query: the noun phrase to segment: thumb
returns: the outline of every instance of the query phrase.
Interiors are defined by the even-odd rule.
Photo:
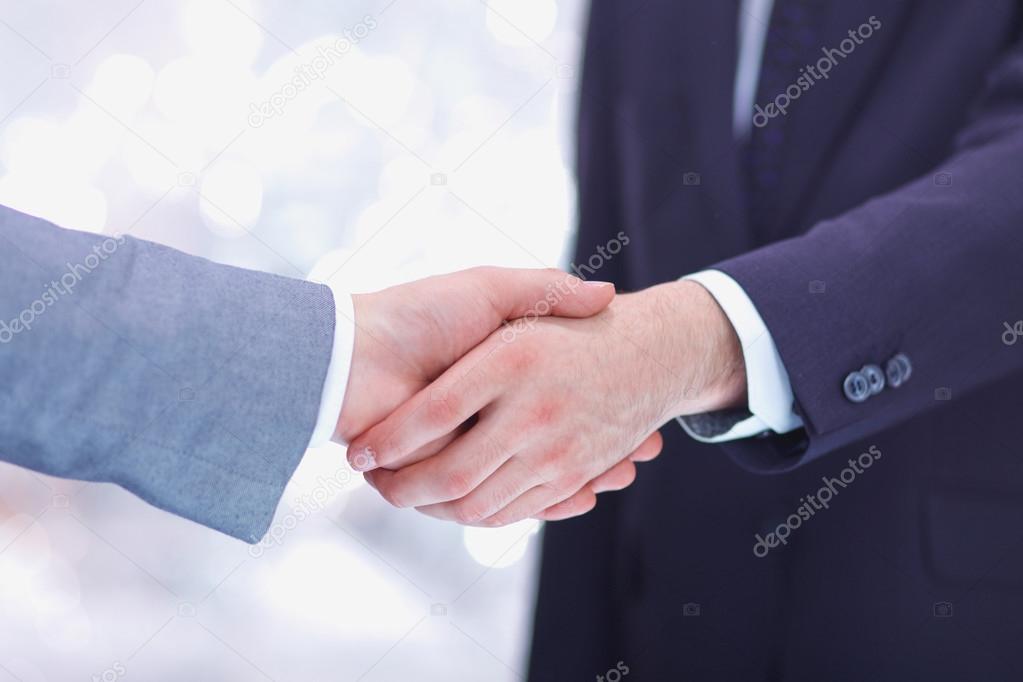
[[[523,269],[489,268],[481,274],[486,280],[484,284],[490,292],[490,299],[499,315],[506,320],[527,316],[542,317],[552,315],[567,317],[589,317],[605,309],[615,297],[615,286],[608,282],[588,282],[556,269]]]

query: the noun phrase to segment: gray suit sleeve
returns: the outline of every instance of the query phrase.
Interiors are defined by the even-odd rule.
[[[333,343],[335,306],[330,291],[321,285],[220,265],[145,241],[64,230],[40,220],[0,206],[0,459],[54,476],[116,483],[153,505],[249,542],[257,542],[268,528],[284,488],[301,459],[314,428]]]

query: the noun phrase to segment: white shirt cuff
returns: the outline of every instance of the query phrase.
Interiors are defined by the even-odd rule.
[[[351,296],[346,292],[339,291],[328,283],[334,297],[336,322],[332,352],[323,389],[318,417],[309,445],[310,448],[323,445],[330,441],[335,432],[346,392],[353,354],[355,330],[354,310]]]
[[[789,378],[771,335],[752,301],[736,281],[721,271],[706,270],[681,278],[699,283],[713,296],[733,326],[741,344],[746,368],[749,417],[733,422],[724,432],[711,434],[696,432],[686,421],[685,417],[678,418],[679,423],[690,436],[703,442],[720,442],[755,436],[766,432],[785,433],[803,426],[802,420],[793,410],[793,395]]]

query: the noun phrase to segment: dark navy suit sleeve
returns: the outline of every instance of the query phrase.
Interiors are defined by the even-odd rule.
[[[1023,376],[1023,340],[1009,330],[1023,317],[1023,44],[1017,44],[990,74],[987,90],[948,158],[929,173],[886,195],[878,196],[837,217],[818,223],[806,234],[758,249],[713,266],[734,278],[752,299],[771,333],[790,377],[797,411],[804,420],[805,432],[728,443],[723,446],[742,466],[764,472],[788,470],[917,415],[989,383]],[[888,372],[884,388],[864,394],[862,367],[872,366]]]

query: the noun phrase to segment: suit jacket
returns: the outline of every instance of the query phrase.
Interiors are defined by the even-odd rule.
[[[333,296],[326,287],[221,265],[129,237],[107,237],[61,229],[43,221],[0,206],[0,459],[54,476],[116,483],[156,506],[250,542],[258,542],[269,526],[278,502],[312,435],[332,347],[335,319]]]
[[[634,290],[714,266],[743,286],[768,326],[788,373],[805,430],[719,445],[700,445],[669,424],[663,456],[643,468],[633,488],[602,500],[592,515],[546,528],[530,680],[593,679],[624,663],[630,680],[1023,680],[1018,648],[1023,638],[1023,345],[1005,330],[1023,317],[1023,55],[1021,4],[1011,0],[873,0],[827,3],[821,48],[838,46],[848,33],[875,15],[882,27],[797,100],[788,111],[776,220],[752,227],[741,151],[731,129],[738,2],[593,0],[590,17],[578,129],[580,220],[577,263],[624,231],[631,241],[598,275]],[[844,377],[870,363],[881,366],[901,352],[912,362],[909,379],[860,403],[843,391]],[[826,508],[798,511],[828,483],[834,491]],[[883,455],[848,482],[843,471],[875,451]],[[775,532],[775,545],[755,554],[755,543]],[[793,526],[781,545],[779,527]]]

